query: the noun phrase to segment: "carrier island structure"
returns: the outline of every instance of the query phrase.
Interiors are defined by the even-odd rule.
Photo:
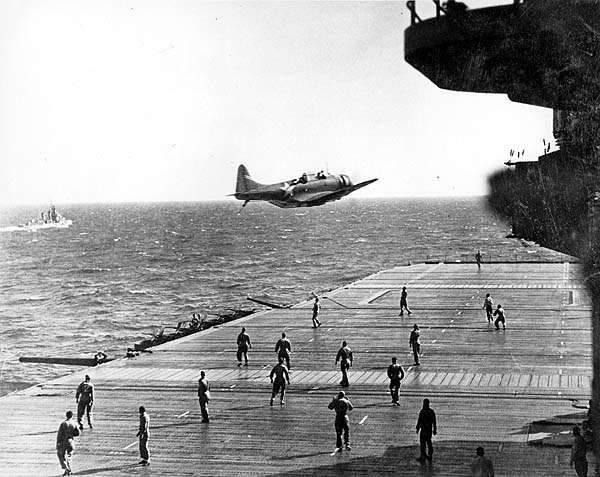
[[[600,117],[600,2],[593,0],[515,0],[511,3],[470,10],[464,3],[435,1],[436,16],[428,19],[420,18],[416,1],[406,2],[411,14],[411,26],[405,30],[405,60],[441,88],[455,91],[481,93],[505,93],[512,101],[553,109],[553,131],[559,150],[543,155],[536,161],[520,162],[490,177],[490,206],[512,221],[514,235],[581,258],[583,265],[583,281],[592,298],[593,388],[592,414],[600,417]],[[594,439],[594,454],[600,455],[600,439]],[[600,419],[594,419],[595,435],[600,436]]]

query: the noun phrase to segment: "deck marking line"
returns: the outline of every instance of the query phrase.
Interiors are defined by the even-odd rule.
[[[190,412],[191,411],[187,411],[177,416],[177,418],[180,418],[185,416],[189,414]]]
[[[315,340],[313,339],[315,338],[310,338],[312,339],[308,340],[309,343]]]
[[[134,446],[138,443],[138,441],[134,441],[134,442],[130,444],[123,448],[123,450],[126,450]]]
[[[328,328],[327,330],[328,332],[332,330],[332,328]]]
[[[335,456],[338,452],[337,448],[335,451],[330,454],[330,456]]]
[[[458,311],[457,313],[458,315],[462,314],[462,311]]]
[[[361,425],[367,420],[368,416],[367,414],[359,423],[359,425]]]
[[[232,388],[236,387],[236,384],[232,384],[234,385],[230,386],[230,389],[234,389]]]

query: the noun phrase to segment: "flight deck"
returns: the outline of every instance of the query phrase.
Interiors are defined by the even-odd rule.
[[[362,475],[451,476],[466,475],[477,446],[483,446],[498,475],[561,476],[569,471],[571,427],[585,419],[587,402],[591,394],[591,303],[579,278],[580,264],[560,258],[542,262],[518,261],[483,263],[480,270],[474,262],[419,263],[383,271],[324,294],[319,328],[311,327],[312,300],[288,308],[268,310],[153,348],[153,352],[100,365],[0,398],[0,412],[3,422],[0,438],[0,475],[48,476],[61,474],[55,450],[56,431],[68,408],[76,412],[75,389],[87,373],[95,386],[94,429],[85,429],[74,445],[73,475],[111,476],[116,475]],[[351,451],[335,452],[334,413],[326,407],[339,391],[341,374],[334,358],[344,339],[353,352],[354,361],[345,390],[355,409],[349,414]],[[276,361],[275,344],[284,331],[292,343],[290,382],[284,405],[269,406],[271,387],[269,372]],[[437,415],[438,427],[432,463],[418,463],[419,447],[415,426],[423,398],[429,398]],[[150,467],[138,466],[138,406],[145,405],[150,417]],[[395,355],[406,373],[400,392],[400,406],[392,405],[385,371]],[[487,320],[482,303],[487,292],[506,310],[506,330],[497,331]],[[202,423],[197,396],[197,380],[204,369],[211,387],[210,424]],[[236,365],[236,337],[244,325],[252,341],[248,367]],[[421,328],[421,366],[414,366],[408,336],[415,322]],[[411,315],[398,316],[401,287],[406,286]]]

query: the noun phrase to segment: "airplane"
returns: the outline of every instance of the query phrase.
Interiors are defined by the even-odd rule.
[[[346,174],[326,174],[322,172],[315,174],[303,174],[300,178],[274,184],[261,184],[252,179],[245,165],[240,165],[238,170],[235,194],[229,194],[240,200],[244,201],[243,208],[250,201],[265,201],[282,208],[286,208],[320,206],[328,202],[338,200],[354,191],[379,180],[376,178],[355,185]]]

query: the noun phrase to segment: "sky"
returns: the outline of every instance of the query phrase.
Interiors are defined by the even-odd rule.
[[[443,91],[404,61],[403,35],[411,20],[405,2],[211,2],[176,0],[2,0],[0,8],[0,205],[223,200],[234,191],[237,167],[243,163],[257,182],[274,183],[323,169],[349,175],[355,183],[376,177],[380,180],[354,193],[353,197],[427,197],[486,195],[488,174],[504,167],[510,149],[526,150],[526,160],[535,160],[552,136],[552,110],[510,102],[506,96]],[[434,16],[430,0],[417,0],[417,8],[422,17]],[[492,3],[472,0],[467,2],[472,9]]]

